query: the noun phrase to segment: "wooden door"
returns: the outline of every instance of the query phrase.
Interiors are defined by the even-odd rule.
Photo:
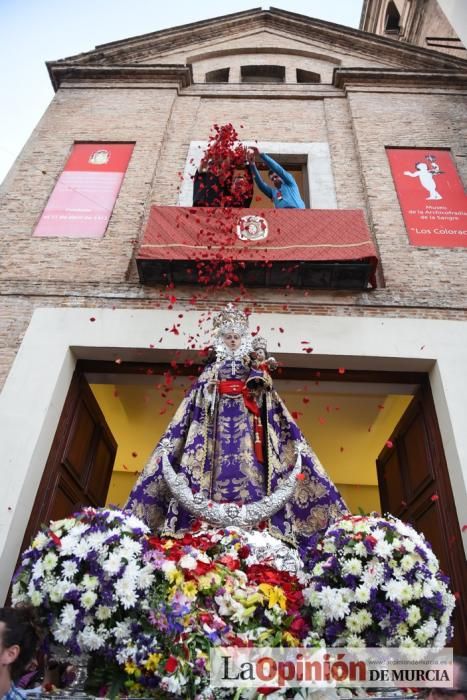
[[[80,371],[75,371],[59,422],[23,541],[22,550],[27,547],[41,524],[68,516],[83,506],[104,506],[116,453],[117,445],[94,396],[86,380]]]
[[[427,380],[422,385],[395,429],[390,439],[393,444],[392,448],[385,447],[377,459],[377,466],[382,512],[388,512],[411,524],[427,538],[440,562],[442,570],[450,577],[452,590],[457,593],[457,602],[454,620],[455,633],[454,646],[457,653],[464,653],[467,645],[466,612],[466,596],[467,568],[462,544],[461,533],[457,516],[446,462],[430,387]]]

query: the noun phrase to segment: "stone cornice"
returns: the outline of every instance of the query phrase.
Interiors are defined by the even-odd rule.
[[[333,86],[343,89],[360,86],[368,88],[390,86],[405,88],[409,87],[446,88],[460,88],[467,89],[467,65],[465,71],[445,70],[405,70],[361,68],[335,68],[333,75]]]
[[[135,64],[154,54],[156,60],[158,55],[195,44],[201,44],[225,36],[226,38],[255,28],[276,29],[312,42],[327,44],[338,49],[368,58],[377,58],[379,63],[382,59],[393,65],[412,65],[417,69],[442,69],[453,70],[467,68],[467,61],[428,49],[417,47],[351,28],[274,8],[267,10],[256,9],[237,13],[147,34],[141,36],[97,46],[95,50],[65,59],[63,63],[71,63],[76,65],[111,64],[123,65],[126,61]]]
[[[63,81],[70,82],[115,82],[132,84],[145,83],[168,83],[181,88],[187,87],[193,83],[191,66],[179,64],[137,65],[86,65],[63,62],[46,62],[50,78],[55,91],[59,89]]]

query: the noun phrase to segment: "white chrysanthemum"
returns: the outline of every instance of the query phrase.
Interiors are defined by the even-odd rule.
[[[105,641],[101,635],[97,634],[93,627],[87,624],[82,631],[78,633],[78,642],[84,651],[93,651],[98,649],[102,647]]]
[[[91,590],[95,590],[99,585],[99,579],[95,576],[90,576],[89,574],[85,574],[82,579],[82,586],[83,586],[87,589]]]
[[[415,631],[415,636],[418,640],[422,642],[435,636],[438,630],[438,624],[432,617],[425,621],[419,629]]]
[[[37,549],[42,550],[49,543],[50,539],[45,533],[41,532],[39,532],[34,539],[31,545],[33,549]]]
[[[42,578],[44,574],[44,570],[43,561],[39,558],[34,564],[32,568],[32,578],[35,579]]]
[[[42,602],[43,598],[43,596],[41,592],[37,590],[33,590],[31,594],[30,593],[30,598],[31,604],[35,607],[39,606]]]
[[[161,568],[167,579],[168,575],[172,573],[176,570],[176,566],[174,562],[169,560],[165,562],[164,562]]]
[[[313,567],[312,574],[314,576],[322,576],[324,571],[323,564],[320,562],[319,562]]]
[[[367,586],[363,585],[358,587],[355,591],[354,596],[355,596],[355,600],[360,603],[365,603],[369,601],[370,597],[370,588]]]
[[[90,528],[88,524],[81,522],[76,521],[72,523],[72,526],[67,530],[70,536],[76,539],[80,539]]]
[[[107,606],[103,606],[101,605],[97,607],[95,615],[98,620],[102,621],[106,620],[110,618],[112,614],[112,609]]]
[[[407,611],[408,614],[407,619],[407,624],[410,626],[414,626],[421,619],[421,615],[420,610],[417,605],[410,605]]]
[[[362,585],[370,587],[374,587],[380,584],[384,581],[384,567],[382,563],[375,559],[368,562],[361,576],[361,581]]]
[[[116,640],[120,641],[131,638],[131,626],[130,628],[131,621],[121,621],[116,623],[113,629],[113,633]]]
[[[406,604],[414,598],[414,594],[412,585],[408,583],[405,582],[404,581],[400,591],[400,601],[402,604]]]
[[[75,541],[75,545],[72,553],[73,553],[75,557],[81,560],[87,558],[89,554],[90,549],[88,544],[85,538]]]
[[[395,579],[391,579],[381,587],[386,591],[386,596],[389,600],[394,601],[399,601],[401,597],[401,593],[404,583],[401,581]]]
[[[185,569],[192,570],[196,569],[197,565],[197,562],[195,558],[189,554],[186,554],[180,558],[179,563],[180,567]]]
[[[350,559],[343,562],[342,569],[342,573],[345,575],[349,574],[356,576],[360,576],[362,569],[362,564],[360,560],[354,557]]]
[[[416,544],[410,539],[406,537],[402,540],[402,545],[406,552],[410,553],[414,552]]]
[[[351,633],[355,633],[357,634],[361,632],[363,628],[358,617],[358,614],[352,612],[346,619],[346,627]]]
[[[405,573],[411,571],[416,564],[419,559],[419,557],[415,555],[411,554],[405,554],[402,558],[400,562],[400,566]]]
[[[323,551],[327,553],[331,553],[332,554],[336,552],[336,547],[333,541],[327,539],[324,543],[323,547]]]
[[[343,598],[342,592],[325,585],[319,593],[320,602],[324,613],[328,620],[338,620],[344,618],[349,612],[349,603]]]
[[[97,594],[92,590],[87,590],[80,596],[80,602],[85,610],[89,610],[95,603],[97,599]]]
[[[120,543],[119,551],[123,559],[124,558],[129,559],[136,556],[140,554],[142,550],[142,543],[131,538],[125,535],[121,540]]]
[[[79,539],[75,537],[68,534],[61,539],[61,543],[60,552],[62,557],[68,556],[72,556],[74,553]]]
[[[321,610],[317,610],[313,615],[313,626],[317,629],[322,629],[325,627],[326,623],[326,618],[325,613]]]
[[[63,626],[67,627],[71,627],[74,625],[78,612],[73,605],[68,603],[64,605],[60,617],[60,621]]]
[[[112,552],[103,564],[103,568],[106,573],[111,574],[116,574],[120,569],[122,565],[122,559],[120,553],[116,552]]]
[[[136,578],[137,586],[140,589],[147,590],[152,584],[154,580],[154,570],[150,565],[146,565],[139,571]]]
[[[393,548],[391,544],[385,540],[381,539],[376,544],[374,548],[374,553],[379,556],[385,558],[389,558],[393,552]]]
[[[304,598],[307,603],[313,607],[319,607],[320,601],[319,593],[315,590],[311,588],[306,588],[303,592]]]
[[[365,629],[370,626],[373,622],[373,619],[369,611],[365,610],[360,610],[357,615],[358,617],[359,622],[361,626],[361,629]]]
[[[401,638],[407,636],[409,632],[409,629],[407,624],[403,622],[404,623],[400,623],[397,627],[397,632],[400,636]]]
[[[12,587],[12,600],[14,605],[18,605],[20,603],[24,603],[28,601],[28,597],[23,591],[22,585],[20,581],[16,581]]]
[[[125,529],[136,530],[140,530],[144,533],[148,533],[150,530],[148,526],[140,519],[134,515],[125,516],[123,524]]]
[[[78,570],[77,564],[73,561],[69,560],[64,560],[66,561],[62,561],[62,574],[64,578],[69,579],[73,578],[76,574]]]
[[[379,527],[373,529],[371,533],[372,537],[379,542],[380,541],[385,540],[386,532],[385,530]]]
[[[70,583],[67,581],[60,580],[62,581],[56,581],[54,586],[49,595],[51,601],[57,603],[63,600],[64,596],[70,589]]]
[[[102,549],[104,541],[107,539],[107,532],[93,532],[88,534],[87,539],[88,544],[91,549],[98,551]]]
[[[52,632],[54,639],[60,644],[65,644],[69,640],[72,635],[73,629],[70,627],[61,624],[53,627]]]
[[[127,609],[132,607],[137,603],[137,598],[134,585],[134,581],[126,577],[122,577],[115,585],[115,593],[124,608]]]
[[[353,549],[354,554],[358,556],[359,557],[364,558],[368,556],[368,552],[363,542],[357,542]]]
[[[364,639],[359,636],[355,634],[352,634],[347,636],[346,642],[346,646],[352,648],[365,648],[366,646]]]
[[[339,528],[343,529],[345,531],[352,531],[354,526],[353,522],[350,520],[342,520],[339,524]]]

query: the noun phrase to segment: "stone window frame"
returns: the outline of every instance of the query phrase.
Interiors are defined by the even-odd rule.
[[[247,140],[243,143],[247,146],[257,146],[261,152],[279,156],[300,156],[305,158],[308,188],[309,209],[337,209],[337,198],[331,160],[331,154],[328,142],[293,142],[263,141],[255,142]],[[207,147],[208,141],[191,141],[189,146],[184,168],[183,179],[180,189],[178,201],[178,206],[189,207],[193,206],[193,177],[199,165],[202,155]]]

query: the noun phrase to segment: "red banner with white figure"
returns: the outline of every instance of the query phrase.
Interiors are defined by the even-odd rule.
[[[75,144],[63,171],[57,182],[34,232],[35,236],[73,237],[101,238],[104,234],[109,220],[135,144],[91,143],[93,144]]]
[[[388,148],[387,153],[400,205],[411,245],[420,246],[453,247],[467,247],[467,196],[453,160],[450,151],[437,149],[422,149]]]

